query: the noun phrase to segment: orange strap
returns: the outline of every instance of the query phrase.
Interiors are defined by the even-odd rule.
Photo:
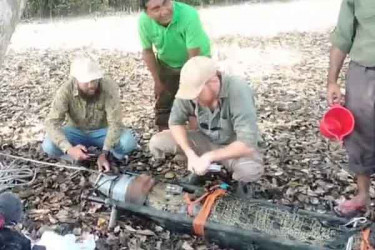
[[[185,192],[184,199],[188,206],[187,207],[187,212],[189,216],[193,216],[193,213],[194,205],[198,203],[211,193],[207,192],[206,193],[202,195],[202,196],[197,199],[193,201],[190,198],[187,192],[186,194]]]
[[[193,222],[193,226],[194,232],[196,235],[203,236],[204,234],[204,230],[205,224],[213,206],[215,202],[215,200],[226,193],[226,191],[222,189],[216,189],[216,190],[208,195],[206,199],[202,208],[199,213],[196,217]]]
[[[370,228],[367,228],[363,230],[361,234],[362,234],[362,238],[360,248],[360,250],[374,250],[374,249],[371,245],[369,241],[370,232]]]

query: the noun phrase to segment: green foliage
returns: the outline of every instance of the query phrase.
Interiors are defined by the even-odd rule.
[[[108,10],[117,11],[135,11],[139,10],[140,0],[28,0],[24,14],[25,18],[36,17],[49,17],[72,16],[83,14],[89,14],[95,12],[103,12]],[[177,0],[195,6],[215,4],[225,4],[236,3],[241,2],[245,0]],[[246,0],[251,2],[275,1],[276,0]]]
[[[97,11],[101,11],[105,10],[107,6],[106,7],[105,1],[101,0],[28,0],[25,11],[24,15],[27,17],[39,16],[41,17],[64,16],[68,16],[82,14],[86,14],[91,13]]]

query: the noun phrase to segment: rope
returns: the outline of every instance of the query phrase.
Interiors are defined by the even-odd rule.
[[[4,190],[18,186],[30,185],[34,182],[36,178],[37,170],[41,167],[58,167],[67,169],[72,170],[80,171],[84,171],[92,173],[101,174],[99,171],[82,167],[61,164],[59,163],[50,163],[19,156],[9,155],[11,154],[0,153],[0,157],[1,156],[9,158],[14,159],[9,165],[5,163],[0,161],[0,192]],[[20,160],[33,163],[40,165],[42,165],[35,169],[33,169],[26,165],[21,165],[15,164],[16,160]]]
[[[83,171],[100,174],[100,172],[99,171],[83,167],[74,166],[61,164],[59,163],[53,163],[45,162],[37,160],[32,160],[34,159],[18,156],[16,156],[8,154],[0,153],[0,156],[3,156],[11,158],[25,161],[43,165],[47,167],[49,166],[65,168],[66,169],[74,170]]]
[[[14,161],[8,165],[0,161],[0,191],[18,186],[29,185],[35,181],[36,176],[36,172],[25,165],[21,166],[16,165]]]
[[[357,223],[363,224],[367,223],[367,218],[365,217],[356,217],[352,219],[347,223],[343,225],[345,226],[343,227],[348,227],[352,225],[353,225],[353,229],[354,228],[359,224]]]

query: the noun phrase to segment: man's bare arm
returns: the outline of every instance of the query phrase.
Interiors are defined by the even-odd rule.
[[[176,142],[181,148],[184,153],[188,156],[195,153],[191,147],[190,148],[189,141],[187,135],[187,131],[184,125],[171,125],[170,128],[170,130],[174,139]]]
[[[328,79],[327,81],[328,85],[333,83],[336,84],[340,72],[347,54],[338,48],[334,46],[332,46],[330,50],[330,57],[329,66]]]
[[[156,98],[158,98],[158,97],[163,90],[163,87],[160,80],[158,73],[158,64],[154,53],[152,49],[144,49],[142,55],[144,62],[145,60],[146,65],[150,72],[154,81],[154,90]]]
[[[159,80],[158,71],[158,66],[155,55],[152,49],[144,49],[142,53],[142,57],[154,80],[154,81]]]
[[[346,57],[346,53],[342,51],[338,48],[334,46],[332,46],[330,52],[330,57],[329,70],[327,80],[327,100],[329,105],[332,105],[336,103],[339,104],[344,104],[344,99],[341,93],[340,87],[337,83],[338,77],[342,67],[344,61]]]

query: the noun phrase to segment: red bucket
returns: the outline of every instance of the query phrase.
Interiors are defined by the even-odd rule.
[[[355,122],[353,115],[350,111],[344,107],[340,105],[333,105],[324,115],[320,123],[320,131],[322,135],[329,139],[338,140],[340,141],[344,139],[344,137],[348,135],[352,132],[354,128]]]

